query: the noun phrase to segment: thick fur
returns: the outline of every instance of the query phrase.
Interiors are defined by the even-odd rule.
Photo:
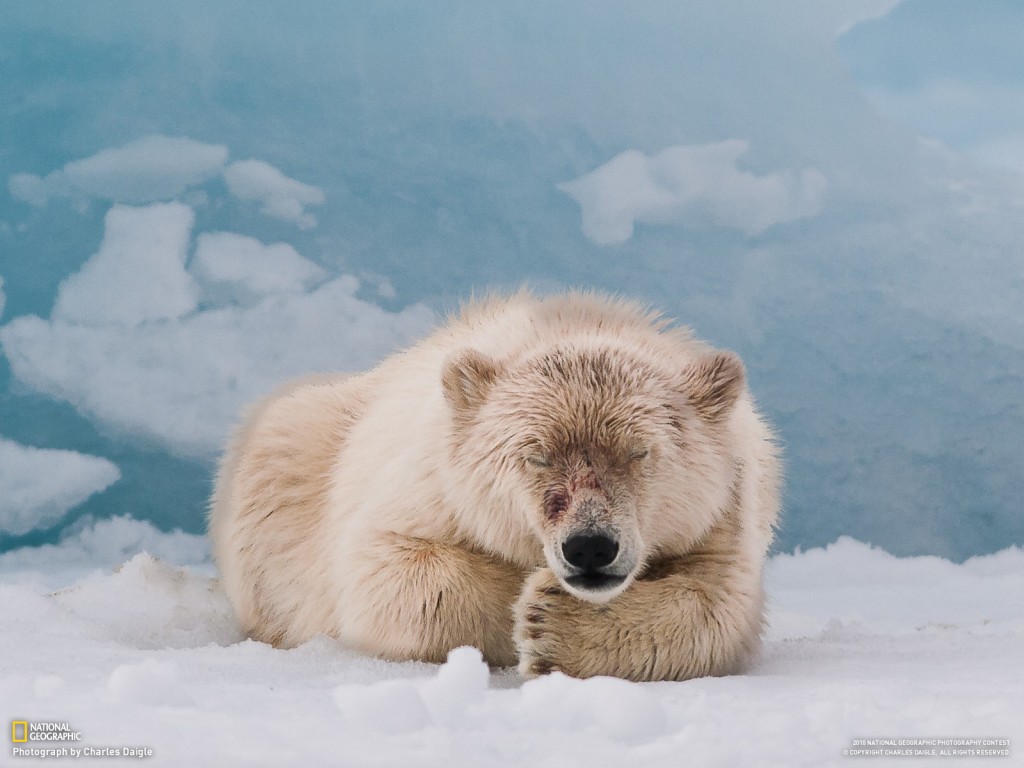
[[[757,648],[762,624],[762,566],[778,511],[780,478],[776,448],[747,391],[742,365],[734,355],[714,350],[634,304],[579,292],[540,299],[526,293],[472,304],[425,340],[363,375],[303,379],[253,408],[221,464],[209,524],[224,584],[245,630],[256,639],[287,648],[322,632],[364,652],[390,659],[442,660],[457,645],[476,645],[492,665],[517,665],[528,677],[557,669],[574,676],[612,675],[635,680],[680,679],[737,672]],[[576,534],[599,534],[617,542],[616,559],[589,583],[567,559],[565,543]]]

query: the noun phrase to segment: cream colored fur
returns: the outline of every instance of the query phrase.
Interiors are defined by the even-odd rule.
[[[390,659],[442,660],[456,645],[476,645],[493,665],[517,665],[526,676],[558,669],[575,676],[613,675],[636,680],[678,679],[737,671],[757,648],[762,622],[761,572],[779,505],[779,467],[770,431],[753,408],[738,359],[713,349],[630,303],[579,292],[540,299],[526,293],[472,304],[425,340],[364,374],[302,380],[276,393],[252,410],[221,463],[209,524],[224,584],[244,629],[255,639],[290,647],[323,632],[358,650]],[[606,532],[620,547],[607,585],[599,589],[575,582],[562,545],[575,533]]]

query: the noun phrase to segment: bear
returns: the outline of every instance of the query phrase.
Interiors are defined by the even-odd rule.
[[[211,501],[209,527],[221,579],[243,629],[252,639],[291,648],[321,633],[352,649],[389,660],[443,661],[455,646],[475,646],[493,667],[516,666],[525,678],[556,671],[575,677],[609,675],[636,681],[677,680],[739,672],[758,650],[763,624],[762,569],[774,532],[780,501],[780,452],[771,429],[752,402],[742,361],[732,352],[717,350],[641,304],[594,292],[567,292],[541,297],[527,291],[470,302],[422,341],[386,359],[370,372],[315,376],[289,383],[250,410],[221,460]]]

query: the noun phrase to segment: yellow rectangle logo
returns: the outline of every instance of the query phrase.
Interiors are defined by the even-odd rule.
[[[28,741],[28,721],[12,721],[12,742],[17,743],[23,743]],[[21,737],[18,737],[19,725],[21,729]]]

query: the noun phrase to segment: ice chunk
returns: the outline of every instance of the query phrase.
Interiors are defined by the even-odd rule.
[[[265,246],[253,239],[227,232],[202,236],[193,269],[210,288],[251,304],[196,312],[201,288],[184,267],[194,213],[179,202],[139,208],[116,206],[106,215],[106,232],[99,252],[61,285],[50,323],[33,316],[22,316],[0,329],[0,340],[15,377],[35,389],[71,403],[86,415],[133,434],[156,439],[185,455],[211,456],[218,450],[242,406],[288,377],[313,371],[358,370],[371,366],[379,357],[427,332],[434,315],[420,304],[392,313],[356,297],[359,281],[343,275],[308,293],[300,292],[324,279],[327,273],[285,244]]]
[[[205,144],[191,139],[153,135],[113,148],[103,150],[89,157],[71,162],[43,178],[30,174],[17,174],[10,177],[8,185],[12,196],[36,206],[45,205],[50,197],[95,198],[125,203],[144,203],[173,199],[191,187],[202,183],[220,173],[228,158],[228,149],[223,146]]]
[[[424,334],[433,324],[433,313],[419,303],[393,313],[355,297],[360,284],[354,277],[341,277],[328,282],[308,294],[272,294],[251,307],[230,307],[197,312],[175,321],[134,324],[86,325],[55,318],[51,323],[34,316],[19,317],[0,329],[0,339],[15,377],[33,389],[71,403],[85,415],[129,434],[155,440],[183,455],[209,457],[219,450],[243,406],[279,385],[285,378],[311,372],[366,369],[384,355]],[[84,289],[82,311],[87,317],[90,307],[103,314],[104,296],[95,296],[95,304],[86,305]],[[142,283],[146,278],[141,269],[133,278]]]
[[[20,535],[38,528],[46,528],[58,522],[69,511],[94,494],[106,489],[121,477],[116,465],[103,458],[66,450],[44,449],[27,446],[0,437],[0,533]]]
[[[416,730],[432,724],[450,728],[462,724],[467,709],[473,702],[481,700],[486,691],[490,672],[479,650],[471,647],[462,647],[451,650],[445,664],[438,669],[436,676],[425,681],[389,680],[366,685],[346,685],[338,687],[333,694],[335,702],[350,726],[378,731],[399,733]]]
[[[709,220],[721,226],[733,227],[751,235],[759,234],[773,225],[815,215],[821,210],[826,183],[823,174],[812,168],[758,176],[737,167],[738,160],[749,148],[747,141],[730,140],[711,144],[672,146],[650,157],[636,150],[624,152],[582,177],[559,185],[559,189],[574,198],[582,209],[583,231],[588,238],[601,245],[621,243],[632,237],[635,222],[664,224]]]
[[[305,210],[307,206],[320,205],[324,202],[324,194],[319,188],[302,183],[286,176],[278,169],[263,161],[251,159],[232,163],[224,172],[225,179],[231,192],[240,199],[256,201],[262,204],[261,212],[270,217],[293,223],[304,229],[316,227],[316,218]]]
[[[250,305],[265,296],[276,293],[303,293],[324,281],[328,275],[320,266],[301,256],[291,245],[284,243],[265,245],[254,238],[228,232],[200,234],[189,270],[202,285],[204,298],[215,303],[230,303]]]
[[[53,311],[53,318],[58,321],[87,326],[114,324],[133,327],[149,321],[176,319],[194,310],[197,306],[199,290],[185,266],[194,214],[191,208],[179,203],[167,203],[141,208],[115,206],[106,214],[104,238],[99,251],[61,285]]]
[[[439,669],[436,677],[422,684],[421,695],[435,723],[450,726],[460,721],[469,706],[482,698],[487,689],[490,671],[479,650],[472,647],[461,647],[452,650],[449,654],[446,663]]]

